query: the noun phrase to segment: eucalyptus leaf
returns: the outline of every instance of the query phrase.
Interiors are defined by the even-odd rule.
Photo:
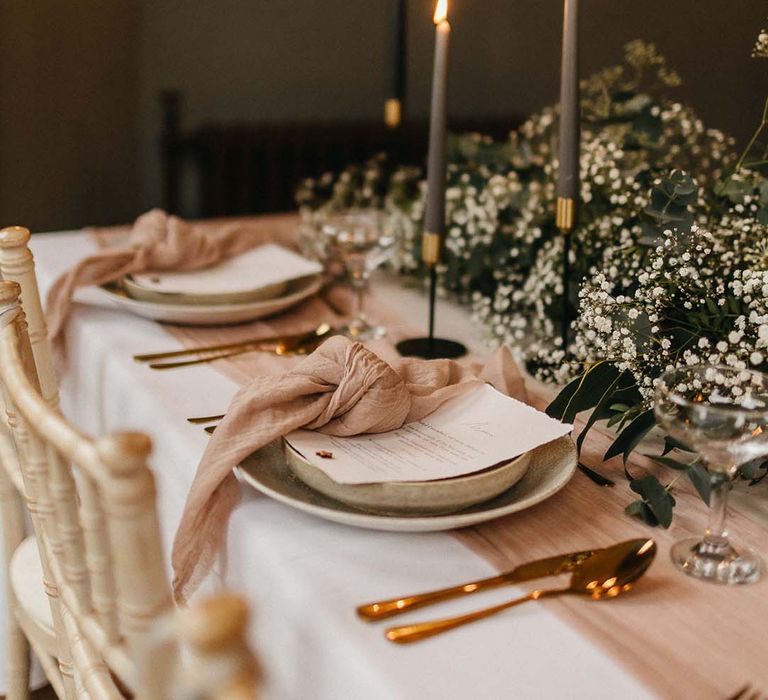
[[[688,477],[694,486],[704,502],[708,505],[710,504],[711,488],[711,475],[702,464],[690,464],[686,470]]]
[[[622,384],[630,384],[635,382],[631,372],[625,370],[616,376],[614,380],[604,388],[599,400],[578,437],[576,443],[578,452],[580,452],[584,441],[588,433],[597,420],[610,417],[610,413],[605,413],[609,408],[615,390]]]
[[[668,490],[662,485],[656,477],[652,476],[646,476],[642,478],[633,480],[630,484],[630,488],[641,496],[658,521],[658,524],[665,528],[668,528],[672,520],[673,509],[675,502]]]
[[[603,458],[605,461],[619,455],[623,455],[624,462],[626,463],[629,456],[634,449],[645,436],[656,424],[655,417],[651,408],[638,415],[626,428],[624,428],[605,454]]]
[[[615,482],[612,480],[597,472],[581,462],[578,462],[578,468],[591,480],[595,483],[601,486],[611,487],[615,486]]]
[[[697,184],[691,176],[681,171],[673,171],[668,178],[664,179],[651,189],[649,205],[645,208],[644,213],[654,227],[660,232],[670,228],[683,232],[690,231],[694,221],[694,216],[688,207],[696,202]],[[644,228],[644,234],[640,242],[647,241],[653,237]]]
[[[636,500],[627,505],[625,509],[625,513],[642,521],[646,524],[655,527],[659,525],[659,522],[648,505],[642,500]]]
[[[665,436],[664,441],[664,447],[662,455],[666,455],[671,451],[675,449],[686,452],[694,452],[694,450],[681,442],[670,436]]]
[[[620,374],[618,369],[610,362],[598,362],[590,367],[580,376],[567,385],[545,410],[548,415],[567,423],[571,423],[580,412],[594,408],[600,401],[607,388],[613,384]]]

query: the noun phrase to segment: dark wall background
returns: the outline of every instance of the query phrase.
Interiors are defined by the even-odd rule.
[[[160,121],[157,92],[173,87],[185,93],[184,124],[189,127],[212,121],[303,121],[317,119],[380,118],[389,45],[389,0],[74,0],[1,0],[0,11],[0,221],[4,224],[23,223],[40,230],[127,221],[161,200],[157,140]],[[584,74],[621,60],[623,43],[637,37],[655,42],[685,80],[679,98],[694,105],[707,124],[724,129],[745,140],[759,117],[767,87],[768,62],[749,59],[751,46],[768,13],[766,0],[685,0],[673,4],[666,0],[582,0],[582,61]],[[562,0],[451,0],[453,36],[450,113],[455,117],[526,114],[556,100],[558,88]],[[409,0],[409,106],[413,115],[427,114],[431,65],[433,0]]]

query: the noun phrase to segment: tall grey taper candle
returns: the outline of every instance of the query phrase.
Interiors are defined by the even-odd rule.
[[[580,108],[579,89],[578,0],[565,0],[563,34],[560,102],[559,163],[557,194],[559,198],[577,200],[579,193]]]
[[[580,187],[580,106],[579,83],[578,0],[565,0],[564,8],[560,108],[559,161],[557,192],[556,225],[564,235],[563,250],[561,327],[561,348],[568,352],[572,311],[570,301],[571,277],[570,266],[571,234],[577,223],[577,212]]]
[[[449,46],[451,28],[447,20],[447,0],[438,0],[434,18],[436,26],[436,39],[434,59],[427,181],[427,200],[424,231],[423,258],[426,265],[435,266],[439,259],[440,244],[445,230],[446,149],[446,124],[447,120],[446,107]]]

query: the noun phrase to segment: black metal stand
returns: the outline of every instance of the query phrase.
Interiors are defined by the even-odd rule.
[[[430,270],[429,315],[429,332],[428,337],[403,340],[395,346],[401,355],[408,357],[420,357],[426,359],[453,359],[461,357],[467,354],[467,348],[459,342],[434,337],[434,329],[437,276],[436,269],[433,265]]]

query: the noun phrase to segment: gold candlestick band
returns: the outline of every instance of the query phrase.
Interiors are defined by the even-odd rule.
[[[384,116],[385,124],[390,128],[396,128],[401,125],[402,117],[402,104],[400,100],[396,98],[391,98],[386,100],[384,110]]]
[[[435,266],[439,262],[441,247],[441,238],[440,234],[431,232],[425,232],[423,236],[422,249],[422,258],[424,263],[429,266]]]
[[[576,213],[577,203],[575,199],[571,198],[558,197],[556,208],[556,225],[562,232],[567,233],[574,229],[576,222]]]

